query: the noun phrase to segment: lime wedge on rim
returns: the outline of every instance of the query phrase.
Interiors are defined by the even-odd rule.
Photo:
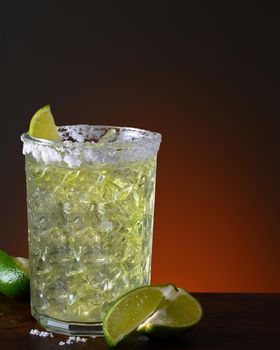
[[[183,333],[192,328],[199,322],[202,316],[202,309],[198,301],[185,290],[178,287],[177,293],[171,296],[171,297],[163,306],[158,308],[153,315],[148,318],[145,322],[138,327],[137,331],[152,336],[168,336],[172,334]]]
[[[109,346],[112,347],[131,333],[136,330],[147,335],[163,336],[173,334],[182,333],[190,329],[200,321],[202,314],[202,310],[199,302],[186,291],[182,289],[177,289],[174,285],[170,284],[169,285],[151,286],[140,287],[129,292],[118,299],[111,307],[108,311],[103,321],[103,331],[105,339]]]
[[[164,285],[162,286],[148,286],[140,287],[129,292],[119,298],[111,307],[108,311],[103,321],[103,333],[106,341],[109,346],[114,346],[126,336],[135,330],[141,324],[154,313],[157,308],[164,298],[174,294],[176,290],[174,285]]]
[[[60,141],[60,137],[57,130],[51,110],[49,105],[46,105],[37,111],[33,116],[30,122],[29,130],[28,134],[32,137],[50,140],[53,141]]]
[[[19,257],[12,257],[2,250],[0,250],[0,292],[10,297],[19,298],[24,298],[29,296],[29,287],[30,283],[29,278],[29,266],[28,259],[23,258]]]

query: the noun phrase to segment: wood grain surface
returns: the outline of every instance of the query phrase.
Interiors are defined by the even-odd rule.
[[[201,323],[190,333],[179,339],[171,338],[161,342],[141,337],[132,337],[124,341],[117,346],[118,349],[155,350],[163,349],[168,350],[232,350],[253,350],[257,349],[268,350],[280,350],[280,294],[243,294],[221,293],[198,293],[194,294],[200,301],[203,307],[204,313]],[[0,295],[0,350],[13,350],[20,349],[35,350],[72,349],[89,349],[104,350],[108,348],[103,338],[88,339],[86,343],[76,343],[72,345],[59,346],[59,341],[65,341],[68,337],[57,334],[52,338],[44,338],[28,334],[33,328],[44,330],[32,317],[30,313],[30,306],[28,302],[12,300]]]

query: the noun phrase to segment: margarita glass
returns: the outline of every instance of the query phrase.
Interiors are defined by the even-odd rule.
[[[61,142],[32,138],[27,133],[22,135],[23,149],[26,161],[28,228],[31,289],[31,313],[46,329],[66,334],[79,335],[101,334],[101,326],[104,315],[114,300],[130,290],[150,283],[154,208],[156,168],[156,158],[161,139],[160,134],[138,129],[102,126],[77,125],[57,128],[61,137]]]

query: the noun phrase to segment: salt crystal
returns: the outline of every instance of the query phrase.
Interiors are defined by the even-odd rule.
[[[66,164],[67,162],[67,165],[71,168],[78,166],[80,166],[82,161],[78,158],[74,156],[66,155],[65,155],[63,159]]]
[[[41,156],[44,163],[45,162],[47,164],[51,162],[55,162],[63,160],[62,159],[61,155],[56,151],[52,149],[49,147],[44,147],[41,152]]]
[[[67,134],[78,143],[84,143],[86,138],[85,130],[83,130],[79,127],[81,126],[73,126],[67,127],[69,126],[63,126],[64,131],[62,134],[60,133],[61,138],[64,139],[65,135],[67,135]]]
[[[78,336],[77,335],[76,340],[77,344],[79,342],[84,342],[84,343],[88,340],[86,338],[82,338]]]
[[[32,152],[32,156],[38,161],[42,160],[41,159],[41,153],[38,149],[34,149]]]
[[[23,145],[23,149],[22,151],[23,155],[25,155],[31,152],[32,152],[34,146],[31,144],[24,143]]]
[[[41,337],[49,337],[47,336],[53,337],[52,333],[45,331],[40,331],[36,329],[31,329],[29,333],[29,334],[34,335]]]
[[[86,160],[89,161],[93,161],[97,159],[95,154],[93,150],[91,149],[85,149],[83,152],[83,154]]]
[[[36,329],[31,329],[30,334],[35,335],[39,335],[40,332]]]
[[[85,141],[85,137],[84,136],[80,134],[76,134],[76,138],[75,136],[77,142],[84,143]]]

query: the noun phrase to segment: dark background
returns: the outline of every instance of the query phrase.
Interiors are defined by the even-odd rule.
[[[242,1],[133,1],[0,1],[0,105],[1,129],[1,229],[0,247],[15,255],[27,255],[27,235],[24,164],[19,136],[28,129],[30,118],[37,109],[50,103],[58,125],[83,123],[131,126],[162,132],[163,142],[159,153],[153,260],[153,283],[173,282],[192,291],[255,291],[280,292],[279,167],[279,12],[274,2]]]

